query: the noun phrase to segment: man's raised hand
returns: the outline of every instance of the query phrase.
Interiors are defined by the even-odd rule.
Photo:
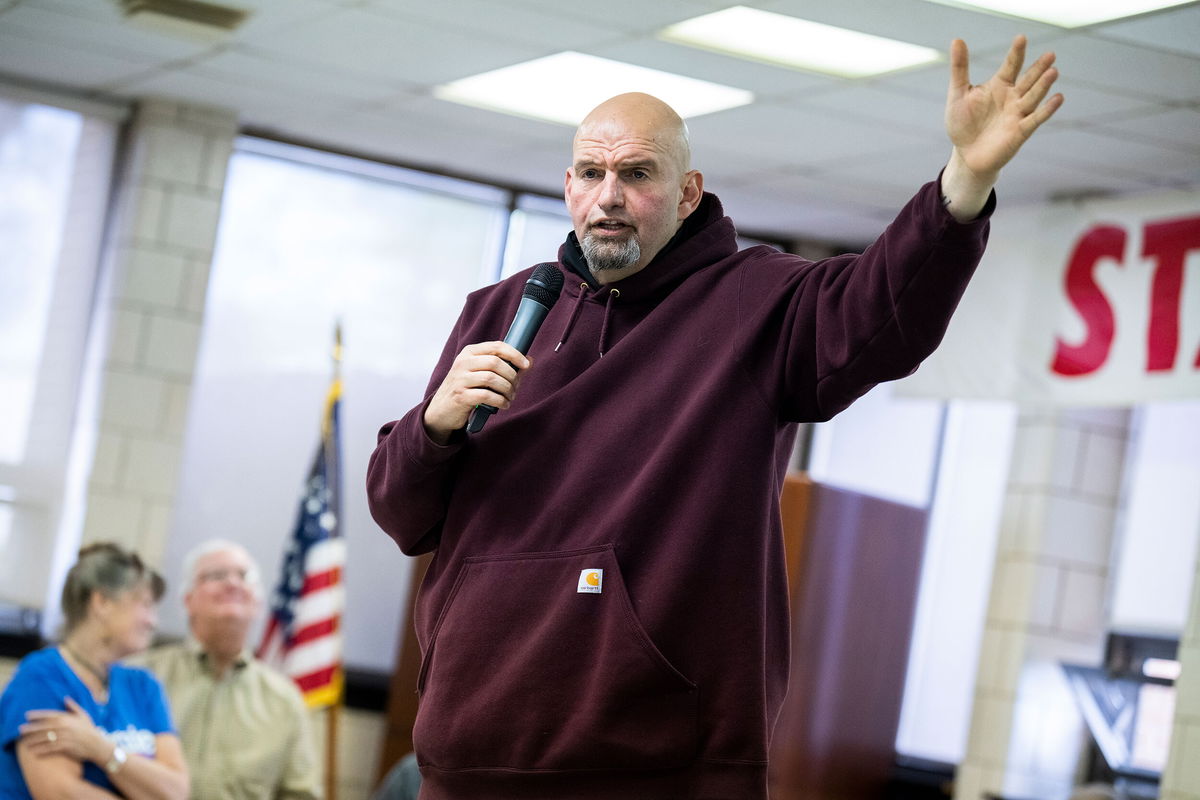
[[[1039,126],[1052,116],[1063,103],[1063,95],[1057,94],[1045,99],[1058,74],[1053,53],[1043,54],[1021,74],[1027,44],[1024,36],[1016,36],[1003,64],[984,84],[972,85],[969,78],[969,58],[966,44],[958,38],[952,42],[950,56],[950,78],[945,115],[946,129],[954,148],[943,182],[943,190],[952,212],[961,219],[978,213],[1000,172]]]

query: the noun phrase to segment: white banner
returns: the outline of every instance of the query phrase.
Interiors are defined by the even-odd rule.
[[[1200,398],[1200,192],[1173,192],[1133,198],[999,210],[994,218],[988,249],[938,351],[913,375],[896,386],[901,394],[950,398],[1004,399],[1022,403],[1054,405],[1129,405],[1152,401]]]

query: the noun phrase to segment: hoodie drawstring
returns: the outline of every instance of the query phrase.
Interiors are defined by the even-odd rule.
[[[556,352],[565,344],[571,333],[581,311],[585,298],[585,293],[591,287],[583,281],[580,285],[580,291],[571,313],[561,334],[559,343],[553,348]],[[598,343],[599,356],[602,358],[606,352],[608,331],[614,303],[620,296],[620,289],[612,288],[609,293],[605,306],[605,311]]]
[[[606,343],[608,329],[614,301],[620,296],[620,291],[614,288],[610,290],[605,307],[605,312],[602,325],[598,347],[600,358],[604,356],[606,349]]]
[[[589,286],[586,282],[581,282],[580,289],[576,302],[565,326],[560,336],[560,340],[555,349],[556,353],[566,341],[570,334],[578,317],[584,301],[585,293]]]

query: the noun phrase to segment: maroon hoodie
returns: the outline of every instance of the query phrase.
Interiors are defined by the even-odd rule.
[[[936,347],[985,245],[989,208],[976,223],[957,224],[941,206],[937,183],[929,183],[865,253],[811,262],[761,246],[738,252],[733,224],[708,194],[678,241],[643,270],[614,284],[593,289],[567,268],[565,287],[530,348],[533,361],[511,408],[497,413],[482,432],[439,446],[423,432],[423,410],[458,352],[468,344],[502,338],[517,308],[529,270],[471,294],[430,381],[425,402],[382,429],[366,480],[373,517],[407,554],[436,551],[420,593],[415,622],[424,658],[419,680],[420,708],[413,735],[424,778],[422,798],[540,798],[594,800],[765,798],[768,746],[787,683],[789,636],[779,497],[797,422],[827,420],[878,382],[906,376]]]

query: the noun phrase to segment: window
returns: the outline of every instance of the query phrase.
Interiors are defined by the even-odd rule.
[[[523,194],[511,216],[501,277],[506,277],[541,262],[556,259],[559,248],[572,228],[570,219],[563,200]]]
[[[82,127],[81,114],[47,106],[0,100],[0,183],[4,188],[0,198],[0,339],[0,461],[16,465],[23,461],[31,422],[47,330],[53,288],[69,202],[74,158]]]
[[[268,586],[275,580],[319,430],[321,410],[330,376],[333,331],[340,319],[344,337],[342,427],[343,531],[348,543],[345,651],[348,665],[387,671],[394,659],[410,564],[370,519],[362,486],[379,425],[399,417],[419,401],[467,293],[496,279],[509,212],[509,194],[495,188],[252,139],[240,139],[230,162],[185,437],[179,489],[166,561],[168,582],[177,585],[180,557],[199,542],[217,535],[241,541],[258,559]],[[181,634],[187,627],[178,603],[161,606],[162,629]]]
[[[76,110],[0,96],[0,226],[0,548],[0,605],[40,610],[59,585],[58,530],[69,496],[72,432],[78,413],[83,366],[99,272],[99,253],[106,212],[120,111],[105,107]]]

